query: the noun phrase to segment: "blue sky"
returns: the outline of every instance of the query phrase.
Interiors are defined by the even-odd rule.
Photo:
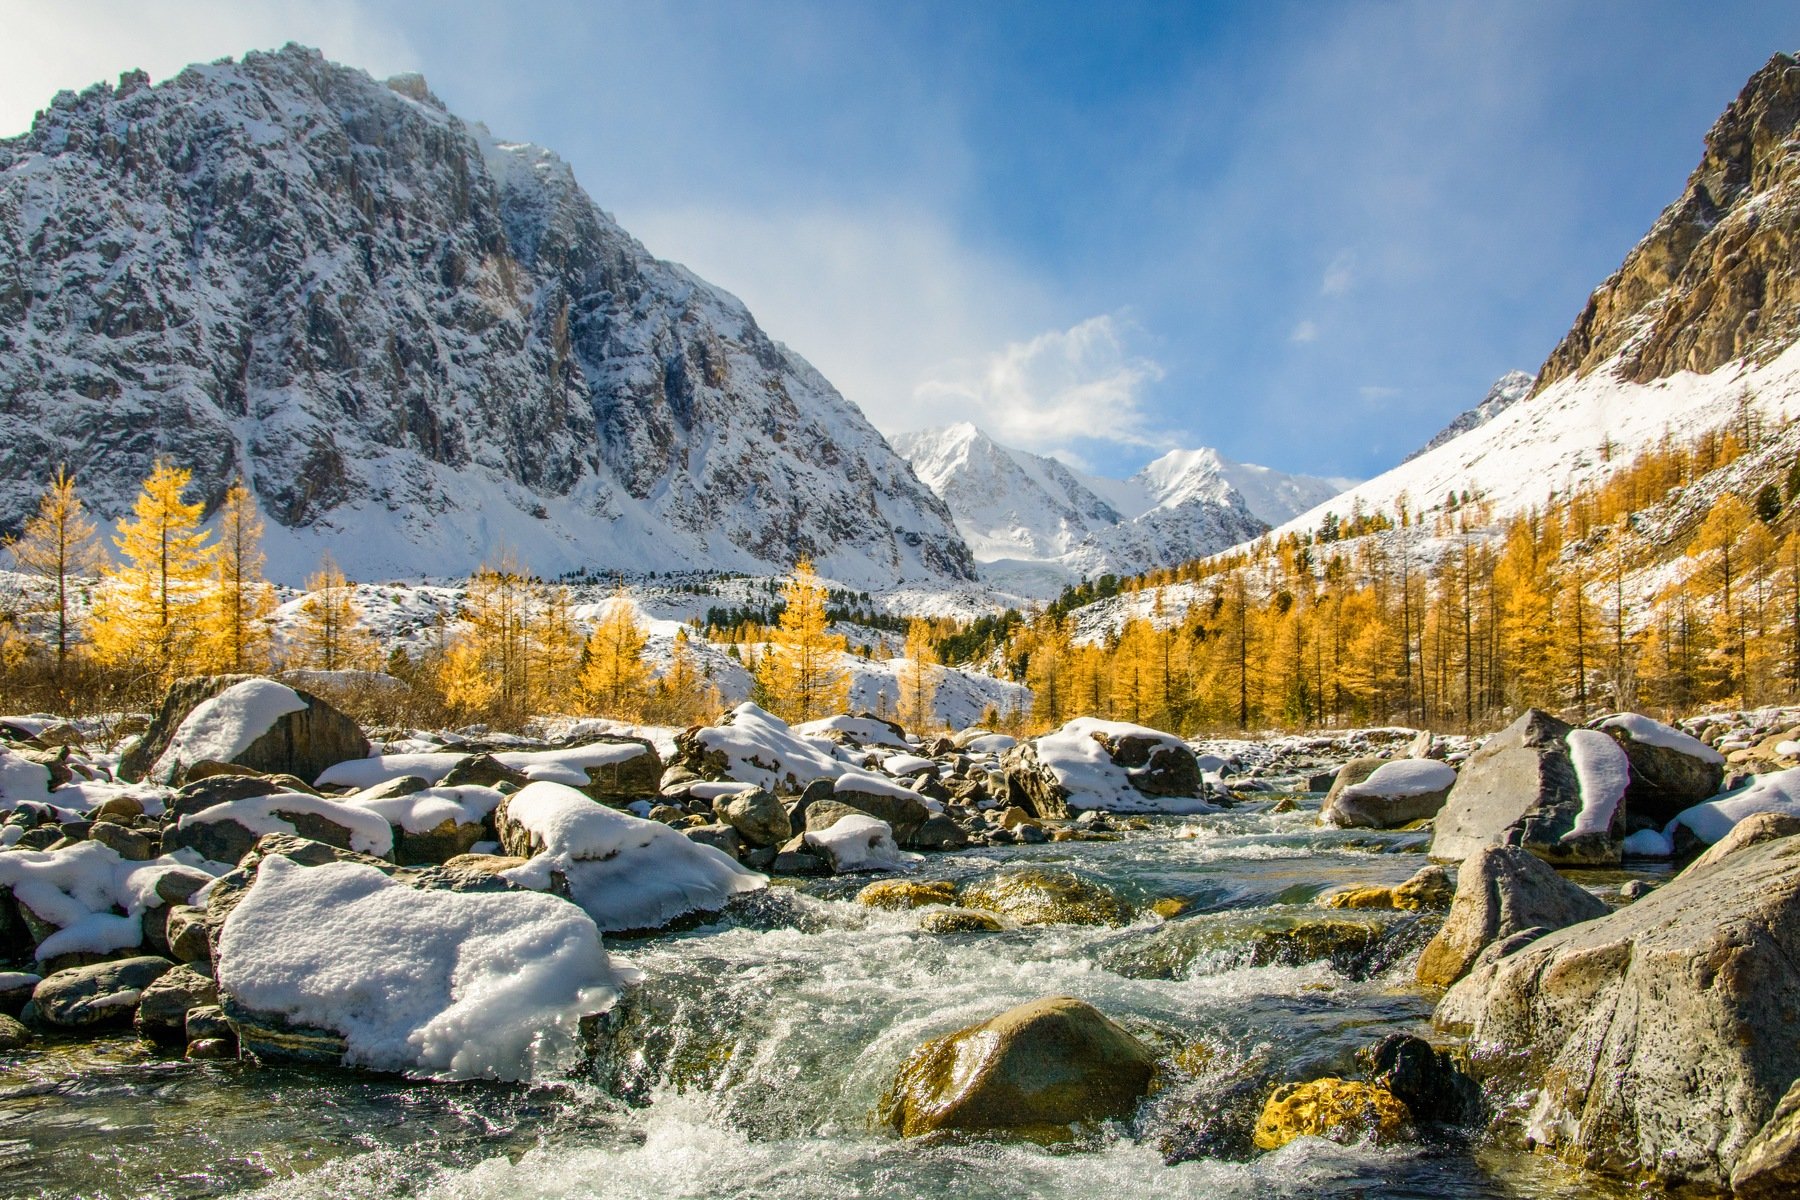
[[[1003,440],[1121,475],[1175,445],[1215,445],[1232,457],[1315,474],[1369,476],[1399,460],[1512,367],[1535,370],[1599,283],[1681,188],[1712,121],[1771,53],[1800,49],[1800,9],[1781,3],[1252,3],[1238,4],[886,3],[318,3],[302,6],[251,1],[0,3],[0,134],[20,131],[53,92],[142,66],[161,79],[189,62],[299,40],[378,75],[417,69],[456,113],[561,153],[596,200],[653,249],[741,295],[769,331],[811,359],[886,432],[971,418]]]

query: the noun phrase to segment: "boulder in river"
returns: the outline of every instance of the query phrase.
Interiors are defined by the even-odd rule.
[[[1725,759],[1716,749],[1677,729],[1636,713],[1620,713],[1597,722],[1595,726],[1615,739],[1626,752],[1630,765],[1630,781],[1625,799],[1631,815],[1660,827],[1684,810],[1717,794],[1724,780]]]
[[[1194,752],[1176,736],[1128,723],[1079,718],[1050,733],[1012,747],[1004,759],[1009,799],[1037,818],[1062,818],[1083,810],[1188,814],[1216,811],[1204,798],[1205,786]]]
[[[1439,1026],[1470,1037],[1472,1074],[1495,1096],[1522,1100],[1501,1109],[1501,1127],[1584,1167],[1627,1176],[1649,1175],[1663,1189],[1725,1190],[1755,1136],[1775,1117],[1778,1104],[1800,1075],[1800,966],[1800,836],[1747,846],[1700,870],[1690,869],[1621,910],[1546,935],[1505,957],[1485,960],[1446,993],[1434,1016]]]
[[[1454,767],[1430,759],[1416,758],[1383,763],[1359,782],[1340,788],[1335,785],[1320,815],[1324,823],[1342,828],[1398,828],[1435,815],[1443,806],[1458,776]]]
[[[1430,986],[1446,987],[1463,977],[1485,947],[1531,929],[1547,932],[1606,915],[1609,910],[1600,899],[1558,875],[1554,869],[1535,856],[1514,847],[1485,847],[1475,852],[1460,866],[1456,891],[1446,922],[1422,953],[1417,969],[1418,980]]]
[[[907,1137],[946,1131],[1010,1134],[1044,1142],[1067,1140],[1078,1125],[1128,1117],[1148,1090],[1156,1060],[1149,1048],[1092,1006],[1077,999],[1059,996],[1033,1001],[923,1045],[908,1057],[880,1105],[880,1119]]]
[[[67,1030],[89,1029],[130,1024],[143,991],[177,964],[157,956],[142,956],[65,969],[49,975],[36,985],[27,1011],[48,1026]]]
[[[993,911],[1024,925],[1059,924],[1098,925],[1123,925],[1130,916],[1126,905],[1106,886],[1068,870],[1033,866],[1006,870],[963,886],[960,893],[961,902],[968,907]]]
[[[1406,1105],[1381,1085],[1329,1077],[1308,1082],[1283,1085],[1270,1095],[1255,1126],[1253,1141],[1259,1149],[1274,1150],[1301,1136],[1314,1136],[1341,1143],[1370,1142],[1381,1146],[1408,1139],[1413,1133],[1412,1117]]]
[[[1624,826],[1623,793],[1627,783],[1625,756],[1604,733],[1576,729],[1542,710],[1530,709],[1511,725],[1491,736],[1463,765],[1435,823],[1429,855],[1439,861],[1462,861],[1483,846],[1516,845],[1556,865],[1616,865],[1620,860]]]

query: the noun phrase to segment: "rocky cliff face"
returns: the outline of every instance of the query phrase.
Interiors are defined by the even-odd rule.
[[[1704,155],[1684,190],[1614,274],[1593,293],[1574,327],[1548,359],[1537,378],[1538,392],[1570,375],[1583,375],[1618,354],[1620,377],[1642,383],[1687,370],[1705,374],[1730,361],[1771,359],[1800,333],[1800,63],[1780,53],[1753,76],[1706,136]]]
[[[504,542],[536,569],[781,568],[806,552],[828,576],[865,583],[972,577],[973,563],[943,507],[854,408],[802,359],[766,336],[738,300],[650,254],[589,199],[560,159],[534,146],[504,143],[447,112],[416,75],[381,83],[294,46],[190,69],[153,88],[141,74],[56,98],[25,135],[0,143],[0,524],[16,524],[33,502],[50,463],[68,461],[96,509],[117,516],[159,455],[191,469],[210,502],[241,471],[271,518],[276,561],[291,550],[300,571],[324,545],[361,573],[464,572]]]

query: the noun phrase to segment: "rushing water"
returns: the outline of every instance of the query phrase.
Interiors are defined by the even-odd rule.
[[[525,1086],[421,1083],[344,1071],[192,1063],[156,1057],[133,1039],[49,1046],[0,1060],[0,1195],[108,1197],[787,1197],[1325,1197],[1537,1197],[1605,1194],[1539,1159],[1449,1137],[1402,1149],[1338,1147],[1307,1138],[1246,1162],[1207,1156],[1216,1117],[1257,1101],[1269,1082],[1355,1070],[1354,1052],[1391,1031],[1419,1029],[1431,1002],[1409,984],[1411,959],[1435,920],[1411,914],[1324,913],[1313,898],[1338,884],[1397,883],[1421,866],[1422,836],[1319,830],[1314,796],[1298,809],[1162,821],[1121,841],[978,850],[928,859],[923,878],[972,879],[1018,861],[1076,869],[1138,905],[1175,898],[1188,906],[1170,921],[1146,914],[1126,928],[1054,927],[943,936],[918,932],[915,914],[871,911],[850,901],[862,879],[805,882],[702,930],[613,945],[648,974],[644,993],[612,1037],[613,1052],[590,1079]],[[871,1113],[898,1064],[919,1042],[1049,993],[1083,997],[1182,1063],[1129,1127],[1112,1127],[1077,1145],[1053,1148],[997,1141],[904,1142],[871,1124]],[[1280,932],[1326,915],[1369,927],[1323,960],[1298,961]]]

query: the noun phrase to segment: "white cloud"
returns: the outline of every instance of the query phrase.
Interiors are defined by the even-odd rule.
[[[1289,341],[1298,344],[1303,344],[1315,342],[1320,334],[1316,322],[1306,319],[1299,322],[1289,335]]]
[[[158,83],[191,63],[240,56],[249,49],[275,49],[291,40],[317,47],[333,60],[363,67],[378,77],[417,68],[417,57],[401,28],[347,0],[318,0],[302,5],[255,0],[185,0],[164,3],[124,0],[48,3],[43,0],[0,0],[0,94],[0,137],[23,132],[60,89],[81,90],[98,81],[114,82],[123,71],[141,67]]]
[[[1401,390],[1392,386],[1365,385],[1358,388],[1359,395],[1364,399],[1378,406],[1381,401],[1401,395]]]
[[[1142,393],[1145,386],[1164,377],[1157,362],[1131,353],[1125,344],[1123,319],[1100,314],[1065,330],[1044,332],[1024,341],[1014,341],[979,361],[962,364],[960,370],[921,383],[916,390],[922,408],[941,412],[948,419],[972,420],[1003,443],[1028,449],[1057,448],[1067,455],[1067,442],[1082,441],[1134,446],[1164,446],[1172,443],[1148,428]]]
[[[1320,294],[1326,296],[1340,295],[1348,292],[1353,285],[1355,260],[1354,255],[1349,251],[1343,251],[1338,254],[1326,268],[1320,286]]]
[[[920,208],[857,209],[848,207],[755,211],[699,207],[618,212],[618,217],[654,254],[680,262],[742,299],[764,329],[810,361],[885,434],[983,417],[964,399],[928,385],[934,381],[980,379],[966,364],[986,361],[995,346],[1006,345],[1055,320],[1052,291],[1010,263],[969,246],[935,216]]]

